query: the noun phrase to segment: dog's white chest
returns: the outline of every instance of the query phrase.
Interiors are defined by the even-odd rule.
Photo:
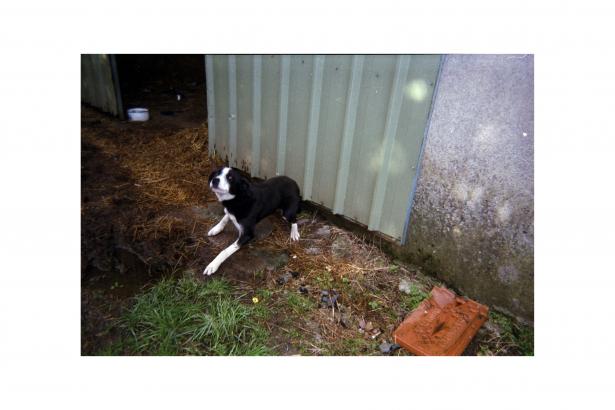
[[[219,203],[220,202],[227,200],[231,200],[235,198],[235,195],[228,193],[219,193],[215,191],[214,192],[214,193],[218,199]]]

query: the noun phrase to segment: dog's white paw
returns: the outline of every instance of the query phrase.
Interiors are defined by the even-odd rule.
[[[217,225],[208,231],[208,236],[214,236],[220,233],[223,229],[224,228]]]
[[[297,225],[296,223],[293,223],[291,227],[291,231],[290,235],[291,241],[298,241],[300,238],[300,236]]]
[[[216,272],[219,266],[218,266],[212,262],[206,267],[203,273],[203,275],[207,275],[208,276]]]

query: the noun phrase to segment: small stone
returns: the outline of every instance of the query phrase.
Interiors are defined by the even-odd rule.
[[[390,354],[392,353],[401,347],[400,345],[394,343],[390,343],[385,341],[386,342],[381,343],[379,346],[380,351],[384,354]]]
[[[387,342],[384,342],[379,345],[379,347],[380,351],[384,354],[388,354],[390,351],[392,344]]]
[[[403,278],[400,280],[399,287],[399,291],[403,292],[404,293],[409,294],[411,293],[412,285],[407,279]]]
[[[326,225],[321,227],[317,230],[314,233],[315,236],[327,237],[330,236],[331,232],[330,227]]]
[[[366,325],[366,323],[364,319],[362,319],[359,321],[359,325],[360,329],[364,329]]]
[[[352,249],[353,243],[346,235],[339,235],[333,242],[330,247],[333,258],[337,260],[344,259],[350,257],[352,253]]]
[[[499,326],[498,326],[491,321],[487,320],[481,329],[483,329],[484,328],[488,333],[498,336],[496,337],[501,337],[501,334]]]
[[[337,305],[337,300],[339,296],[339,295],[334,289],[330,292],[326,291],[322,291],[321,294],[321,301],[322,307],[333,307]]]
[[[374,329],[372,322],[370,321],[371,322],[367,322],[367,323],[364,327],[365,330],[369,332],[370,331],[373,329]]]
[[[276,283],[279,285],[283,285],[288,282],[291,278],[292,276],[291,274],[287,272],[280,277],[276,279]]]
[[[352,319],[351,315],[347,313],[342,313],[339,320],[340,325],[346,328],[350,328],[351,327]]]

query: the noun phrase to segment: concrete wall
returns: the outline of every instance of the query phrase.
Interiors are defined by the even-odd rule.
[[[410,223],[408,242],[405,248],[412,260],[470,297],[533,322],[533,232],[533,55],[451,55],[443,63],[425,146]]]

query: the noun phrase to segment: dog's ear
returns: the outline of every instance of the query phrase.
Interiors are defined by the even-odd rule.
[[[212,180],[219,171],[218,169],[213,171],[212,171],[209,176],[208,181],[208,183],[211,183]]]
[[[239,191],[246,195],[249,195],[251,191],[250,192],[250,187],[251,183],[250,182],[247,178],[242,175],[239,180],[238,187]]]

